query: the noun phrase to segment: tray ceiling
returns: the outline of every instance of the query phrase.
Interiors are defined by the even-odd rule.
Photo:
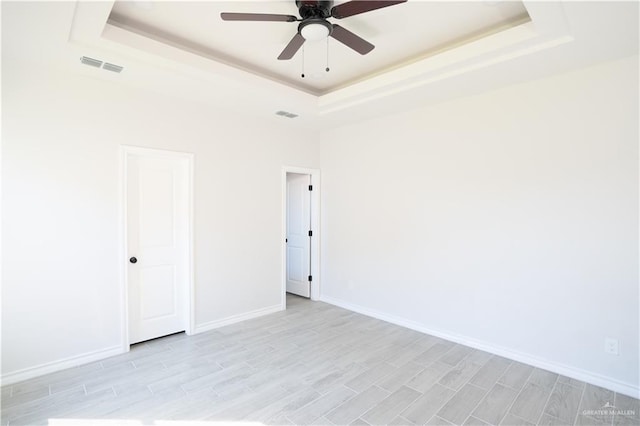
[[[346,59],[342,63],[332,52],[330,77],[337,79],[338,72],[352,72],[353,77],[331,86],[300,87],[298,56],[290,62],[284,77],[242,68],[256,65],[226,62],[213,54],[222,55],[189,34],[195,30],[194,24],[177,13],[193,14],[191,7],[217,7],[212,17],[199,21],[201,35],[210,23],[211,31],[234,24],[245,25],[262,36],[245,39],[246,45],[225,41],[224,35],[215,43],[232,45],[239,59],[247,57],[237,49],[272,50],[266,57],[270,63],[278,65],[277,56],[291,36],[288,24],[282,23],[280,39],[268,41],[281,23],[256,25],[220,21],[218,10],[237,11],[245,2],[193,3],[140,2],[122,5],[112,0],[95,2],[82,0],[75,2],[3,2],[3,33],[11,35],[2,39],[3,69],[19,63],[67,72],[70,78],[90,78],[118,85],[109,87],[135,87],[245,116],[250,124],[253,119],[279,122],[286,126],[318,131],[486,91],[637,54],[638,50],[638,2],[546,2],[522,0],[528,17],[525,23],[509,25],[518,14],[503,15],[504,29],[495,20],[481,26],[477,36],[471,31],[458,36],[451,31],[452,25],[440,25],[440,37],[411,43],[424,49],[398,65],[376,72],[376,67],[366,67],[355,73],[355,66],[363,66],[369,58],[345,50]],[[368,38],[378,46],[374,51],[384,51],[375,32],[405,34],[404,23],[415,18],[408,10],[465,10],[472,23],[487,9],[496,11],[505,6],[513,7],[513,2],[408,1],[408,3],[341,20],[340,24]],[[133,20],[116,24],[117,12],[123,5],[139,14],[157,13],[191,39],[180,40],[165,26],[145,27]],[[123,72],[116,73],[82,64],[78,59],[84,56],[123,66]],[[269,1],[251,2],[265,12],[276,11],[277,4],[295,9],[293,4]],[[372,24],[376,13],[388,18],[391,12],[399,13],[404,8],[404,21],[380,18],[380,23]],[[282,109],[298,116],[293,120],[275,113]],[[425,12],[418,30],[427,30]],[[362,21],[360,29],[353,26],[357,19]],[[396,48],[385,48],[395,53]]]
[[[530,20],[527,10],[520,1],[438,2],[412,1],[340,20],[330,19],[334,23],[338,23],[377,46],[369,55],[362,56],[331,38],[327,41],[309,42],[291,60],[281,61],[276,58],[297,31],[298,22],[225,22],[220,19],[220,12],[248,12],[298,15],[295,1],[285,1],[163,2],[116,1],[110,13],[108,23],[216,61],[315,95],[323,95],[398,69],[424,59],[435,54],[519,25]],[[330,72],[324,71],[328,64]]]

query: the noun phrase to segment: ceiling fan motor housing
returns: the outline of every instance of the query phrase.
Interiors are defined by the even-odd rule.
[[[327,18],[331,16],[331,8],[334,2],[330,0],[320,0],[316,1],[312,0],[296,0],[296,4],[298,8],[300,16],[305,20],[309,18]]]

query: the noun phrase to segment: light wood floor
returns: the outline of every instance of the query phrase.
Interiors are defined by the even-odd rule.
[[[137,345],[128,353],[87,365],[51,374],[2,388],[2,425],[47,424],[51,418],[61,426],[71,419],[74,425],[85,424],[90,419],[116,419],[106,424],[152,424],[164,420],[183,422],[198,420],[214,422],[239,421],[269,424],[430,424],[509,425],[640,424],[640,401],[598,387],[364,316],[326,304],[288,295],[286,311],[193,336],[179,334]]]

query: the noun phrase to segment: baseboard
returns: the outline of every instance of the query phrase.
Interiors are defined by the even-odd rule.
[[[126,352],[122,345],[118,345],[105,349],[89,352],[60,360],[31,367],[4,374],[0,377],[0,381],[1,385],[8,385],[69,368],[100,360]],[[235,315],[225,318],[196,325],[194,334],[203,332],[250,319],[273,313],[278,312],[283,310],[283,306],[280,304],[268,307],[241,314]]]
[[[122,346],[119,345],[78,355],[55,361],[3,374],[0,381],[3,386],[19,382],[43,375],[96,361],[123,353]]]
[[[348,302],[323,295],[320,300],[327,303],[355,312],[387,322],[467,346],[540,368],[578,380],[595,385],[635,398],[640,398],[640,387],[587,371],[530,355],[525,353],[502,347],[480,340],[442,330],[433,329],[418,322],[395,316]]]
[[[262,316],[281,311],[283,310],[283,306],[280,304],[275,305],[240,314],[227,317],[222,319],[211,321],[196,325],[195,328],[194,334],[196,334],[208,331],[225,326]]]

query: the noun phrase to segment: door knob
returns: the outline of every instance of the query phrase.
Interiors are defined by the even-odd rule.
[[[134,264],[137,263],[137,259],[136,257],[132,257],[129,259],[130,263]]]

